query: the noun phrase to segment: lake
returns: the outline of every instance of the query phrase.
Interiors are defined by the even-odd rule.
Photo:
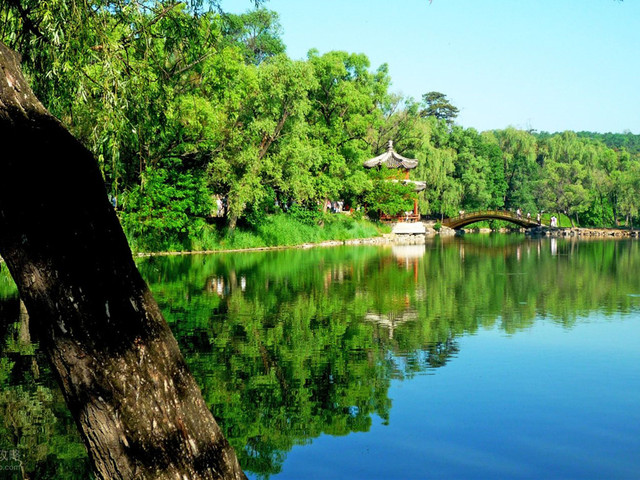
[[[520,235],[471,235],[433,240],[425,246],[362,246],[144,258],[138,263],[175,334],[207,401],[251,479],[319,479],[494,478],[633,479],[640,469],[640,242],[632,240],[531,239]],[[0,360],[0,452],[18,453],[26,472],[34,478],[87,478],[88,464],[73,423],[37,349],[23,341],[18,323],[0,332],[4,348]],[[18,309],[10,288],[0,281],[0,316],[16,316]]]

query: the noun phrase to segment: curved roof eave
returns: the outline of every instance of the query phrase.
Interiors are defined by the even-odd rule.
[[[380,165],[384,165],[388,168],[397,168],[401,167],[407,169],[412,169],[416,167],[418,163],[417,160],[404,157],[394,152],[385,152],[385,153],[364,162],[364,167],[369,168],[373,168]]]
[[[401,167],[407,169],[412,169],[416,167],[418,163],[418,159],[409,159],[399,154],[393,150],[393,142],[389,140],[388,150],[384,153],[364,162],[364,167],[369,168],[373,168],[380,165],[384,165],[388,168],[397,168]]]

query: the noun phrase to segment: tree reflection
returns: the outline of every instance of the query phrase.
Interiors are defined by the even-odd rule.
[[[499,328],[510,334],[529,328],[540,317],[569,327],[594,310],[609,313],[631,311],[640,305],[637,273],[640,269],[638,241],[555,241],[505,235],[439,239],[427,245],[404,248],[359,247],[177,257],[155,257],[141,260],[139,266],[172,327],[207,402],[239,455],[243,468],[265,478],[280,471],[288,450],[324,434],[341,435],[369,430],[374,421],[392,422],[391,402],[388,391],[392,381],[435,371],[457,357],[460,337],[487,328]],[[0,448],[22,448],[27,470],[35,478],[85,478],[82,447],[59,394],[33,347],[24,343],[19,324],[0,322],[3,350],[0,360],[0,412],[5,423],[0,425]],[[1,282],[8,293],[0,304],[0,318],[17,318],[18,302]]]
[[[375,416],[390,422],[390,401],[387,394],[390,382],[442,367],[458,354],[458,336],[497,326],[510,334],[529,327],[540,315],[569,326],[595,308],[627,302],[626,309],[635,305],[627,294],[638,286],[620,271],[640,267],[637,244],[632,242],[575,243],[558,240],[553,253],[549,240],[530,240],[514,236],[488,237],[469,236],[410,249],[361,248],[300,250],[232,255],[152,259],[140,264],[146,277],[159,279],[151,285],[186,351],[191,366],[215,415],[220,418],[246,469],[265,476],[279,471],[287,451],[322,434],[340,435],[369,429]],[[212,278],[224,280],[224,295],[209,287]]]
[[[16,297],[0,300],[0,322],[4,327],[0,353],[0,452],[14,452],[14,458],[19,459],[19,470],[12,471],[15,478],[59,479],[89,478],[90,468],[85,450],[74,423],[47,365],[40,356],[36,346],[30,342],[27,319]],[[18,466],[18,462],[13,465],[1,465],[5,467]]]

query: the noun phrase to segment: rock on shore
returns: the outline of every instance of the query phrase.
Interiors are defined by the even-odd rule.
[[[607,237],[630,238],[636,238],[640,237],[640,230],[597,228],[554,228],[543,226],[525,231],[527,235],[538,236],[565,237],[599,237],[603,238]]]

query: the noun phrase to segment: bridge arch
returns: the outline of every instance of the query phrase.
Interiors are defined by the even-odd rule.
[[[445,219],[441,222],[442,225],[453,229],[459,229],[476,222],[490,220],[503,220],[525,228],[533,228],[539,226],[535,219],[528,219],[524,216],[519,216],[513,212],[502,210],[482,210],[484,211],[466,212],[458,216]]]

